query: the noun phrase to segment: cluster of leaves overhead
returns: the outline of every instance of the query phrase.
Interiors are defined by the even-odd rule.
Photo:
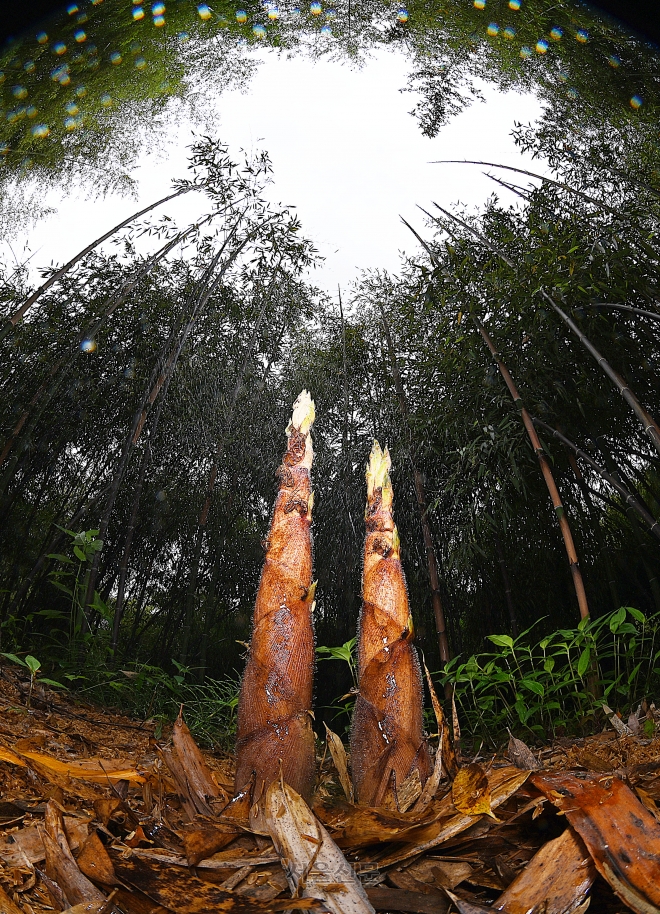
[[[328,54],[359,61],[374,48],[386,46],[402,50],[413,63],[408,88],[420,97],[413,109],[425,134],[432,136],[473,98],[480,98],[483,83],[539,93],[544,109],[541,125],[573,125],[576,131],[599,131],[604,141],[623,124],[634,103],[636,120],[645,127],[654,156],[659,82],[657,55],[646,45],[574,0],[526,0],[523,5],[496,0],[475,4],[450,0],[441,7],[418,0],[403,5],[373,0],[358,4],[345,0],[327,5],[316,3],[300,8],[293,2],[197,3],[188,0],[132,5],[117,0],[83,1],[30,34],[12,40],[1,52],[0,182],[6,186],[30,176],[49,181],[77,183],[97,191],[130,187],[129,167],[146,143],[183,111],[205,124],[212,110],[211,95],[245,85],[258,60],[247,51],[257,46],[315,55]]]

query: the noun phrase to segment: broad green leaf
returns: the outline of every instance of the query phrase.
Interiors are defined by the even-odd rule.
[[[580,656],[578,662],[577,670],[580,677],[584,676],[589,666],[590,662],[591,652],[589,646],[583,650]]]
[[[512,649],[514,644],[513,640],[510,636],[506,635],[487,635],[488,639],[493,643],[498,646],[503,647],[507,647]]]

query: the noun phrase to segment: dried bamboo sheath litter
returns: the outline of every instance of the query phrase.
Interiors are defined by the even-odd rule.
[[[399,535],[392,516],[393,490],[389,476],[390,456],[375,441],[367,471],[366,532],[363,579],[363,605],[360,616],[358,655],[358,690],[351,734],[352,776],[358,802],[369,806],[388,805],[396,800],[396,791],[417,768],[422,786],[429,776],[431,768],[427,743],[423,735],[422,680],[418,659],[412,644],[413,630],[404,575],[401,565]]]
[[[315,587],[312,583],[311,519],[313,499],[310,474],[313,456],[310,428],[314,420],[314,404],[306,390],[296,400],[291,421],[287,429],[288,443],[282,464],[277,471],[278,493],[267,542],[266,555],[255,606],[249,657],[241,688],[238,710],[236,790],[243,789],[255,775],[253,802],[258,801],[270,783],[280,776],[280,761],[283,779],[308,801],[311,797],[315,766],[315,747],[310,715],[313,688],[314,644],[312,617]]]

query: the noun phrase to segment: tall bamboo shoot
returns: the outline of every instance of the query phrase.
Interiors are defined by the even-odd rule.
[[[313,498],[310,473],[313,455],[310,431],[315,415],[314,404],[307,391],[303,391],[294,404],[292,419],[286,430],[288,441],[282,464],[277,471],[279,489],[267,542],[267,551],[256,600],[249,656],[241,688],[238,711],[236,790],[240,790],[255,776],[253,801],[257,802],[271,782],[279,777],[281,763],[282,779],[307,800],[311,798],[315,765],[315,747],[310,712],[312,700],[314,645],[312,618],[315,586],[312,582],[311,518]]]
[[[358,649],[358,690],[351,734],[352,778],[358,802],[371,806],[390,805],[404,781],[417,770],[423,786],[431,771],[428,747],[422,729],[422,680],[418,659],[412,644],[413,628],[403,570],[401,565],[399,535],[392,516],[393,490],[389,475],[391,462],[388,450],[383,451],[375,441],[366,475],[367,484],[366,529],[363,578],[363,605],[361,610]]]

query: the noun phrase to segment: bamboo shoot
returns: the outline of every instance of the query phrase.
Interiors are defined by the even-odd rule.
[[[388,449],[382,452],[378,442],[374,442],[366,475],[367,482],[366,531],[363,578],[363,604],[360,616],[358,651],[358,690],[351,734],[352,778],[358,802],[369,806],[392,805],[404,781],[417,771],[423,787],[431,771],[428,747],[422,729],[422,679],[416,652],[412,645],[413,629],[404,575],[400,559],[400,542],[392,513],[393,491],[389,475],[391,463]]]
[[[283,780],[307,800],[311,799],[315,766],[315,745],[311,722],[311,712],[314,659],[314,641],[312,619],[315,586],[312,582],[311,518],[313,499],[310,474],[313,456],[310,428],[314,420],[314,404],[307,391],[303,391],[294,404],[293,415],[287,429],[288,442],[282,465],[277,472],[279,490],[267,542],[266,556],[255,605],[249,657],[241,688],[238,711],[236,790],[240,790],[255,776],[253,802],[257,802],[271,783],[280,776],[280,764]]]

